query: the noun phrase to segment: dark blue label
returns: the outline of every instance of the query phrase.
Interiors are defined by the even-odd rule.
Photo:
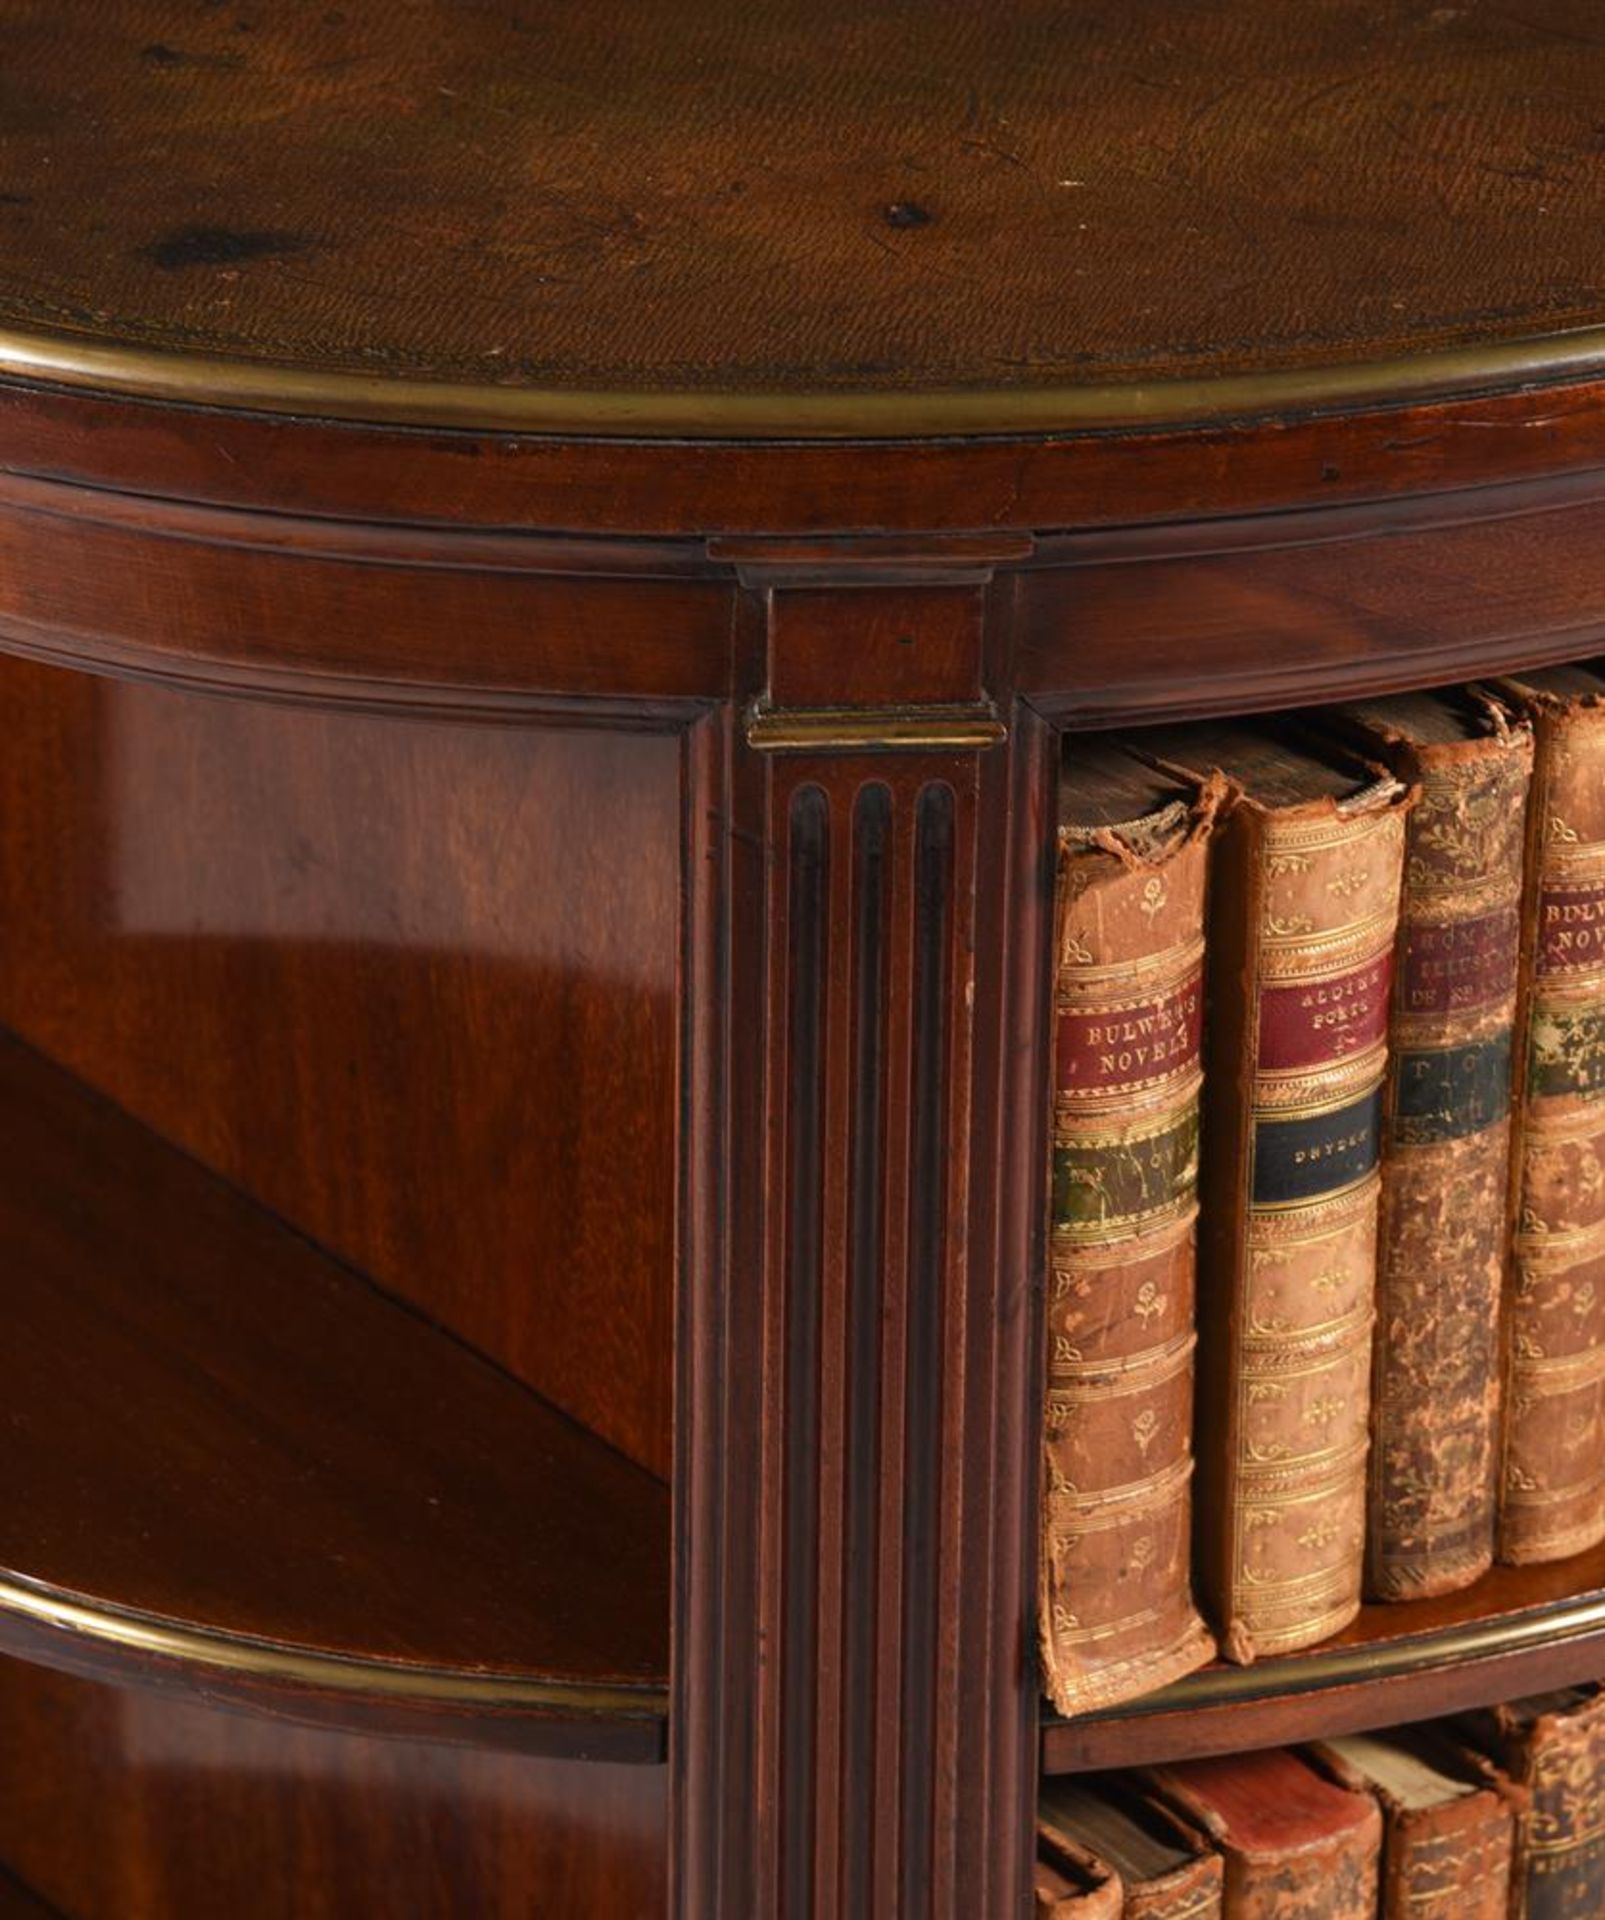
[[[1507,1117],[1510,1099],[1511,1036],[1508,1028],[1488,1038],[1456,1048],[1404,1053],[1397,1063],[1395,1106],[1392,1127],[1392,1141],[1401,1146],[1426,1145],[1461,1138],[1481,1131]]]
[[[1382,1091],[1380,1085],[1341,1108],[1307,1116],[1258,1118],[1255,1129],[1252,1193],[1255,1206],[1283,1206],[1308,1202],[1357,1183],[1378,1164],[1381,1137]]]

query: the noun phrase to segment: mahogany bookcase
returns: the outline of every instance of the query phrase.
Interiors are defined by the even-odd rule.
[[[1023,1914],[1037,1773],[1215,1751],[1391,1722],[1605,1671],[1605,1556],[1487,1579],[1454,1599],[1369,1611],[1336,1642],[1067,1724],[1040,1709],[1032,1649],[1053,805],[1064,730],[1297,704],[1587,655],[1605,640],[1605,53],[1585,0],[1532,0],[1521,17],[1399,4],[829,9],[792,4],[255,7],[9,0],[0,91],[0,1850],[0,1911],[84,1916],[915,1917]]]

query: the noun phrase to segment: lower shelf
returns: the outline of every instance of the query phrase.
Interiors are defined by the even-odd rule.
[[[1571,1560],[1531,1569],[1496,1568],[1473,1586],[1440,1599],[1366,1608],[1344,1633],[1317,1648],[1240,1667],[1218,1664],[1123,1707],[1068,1720],[1049,1715],[1043,1722],[1041,1740],[1043,1770],[1062,1773],[1235,1751],[1407,1722],[1605,1676],[1605,1547]]]
[[[669,1604],[668,1490],[547,1404],[8,1036],[0,1038],[0,1284],[7,1334],[0,1346],[0,1417],[7,1471],[0,1511],[0,1652],[98,1678],[172,1686],[312,1722],[549,1752],[656,1761],[664,1752]]]

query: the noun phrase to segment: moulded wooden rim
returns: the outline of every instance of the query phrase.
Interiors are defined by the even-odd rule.
[[[339,420],[571,437],[890,440],[948,437],[999,437],[1182,427],[1230,419],[1332,411],[1575,381],[1605,369],[1605,326],[1392,358],[1195,379],[1036,387],[875,391],[585,391],[404,378],[163,351],[50,333],[0,328],[0,376],[198,406]]]
[[[448,1669],[381,1660],[276,1642],[122,1608],[0,1572],[0,1613],[138,1657],[174,1662],[187,1668],[234,1676],[255,1684],[279,1684],[344,1694],[380,1697],[403,1704],[555,1712],[565,1718],[584,1716],[663,1718],[669,1709],[666,1685],[602,1684],[464,1668]]]
[[[1496,1570],[1473,1588],[1433,1600],[1369,1608],[1333,1642],[1241,1666],[1213,1664],[1140,1699],[1068,1720],[1045,1712],[1042,1729],[1045,1768],[1052,1772],[1190,1756],[1394,1724],[1597,1677],[1605,1670],[1605,1555],[1596,1549],[1572,1573],[1580,1590],[1553,1597],[1567,1563]]]

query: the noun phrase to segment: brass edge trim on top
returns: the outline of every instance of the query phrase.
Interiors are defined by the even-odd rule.
[[[1008,729],[987,707],[934,707],[893,709],[753,709],[746,720],[746,739],[752,748],[766,751],[983,750],[1004,741]]]
[[[236,1675],[243,1679],[429,1704],[485,1708],[558,1710],[590,1717],[662,1717],[668,1710],[668,1687],[649,1683],[631,1687],[411,1665],[307,1648],[187,1624],[122,1608],[0,1574],[0,1616],[15,1615],[34,1624],[134,1653]]]
[[[1349,1685],[1431,1672],[1605,1632],[1605,1591],[1498,1619],[1467,1622],[1461,1626],[1384,1641],[1268,1657],[1246,1666],[1215,1665],[1195,1672],[1139,1700],[1066,1721],[1055,1715],[1047,1727],[1133,1719],[1273,1698],[1290,1698]]]
[[[365,422],[575,436],[877,440],[962,434],[996,436],[1190,425],[1277,412],[1384,404],[1581,379],[1605,372],[1605,325],[1366,362],[1184,379],[1052,387],[852,392],[583,391],[317,370],[104,342],[0,326],[0,376],[192,405]]]

